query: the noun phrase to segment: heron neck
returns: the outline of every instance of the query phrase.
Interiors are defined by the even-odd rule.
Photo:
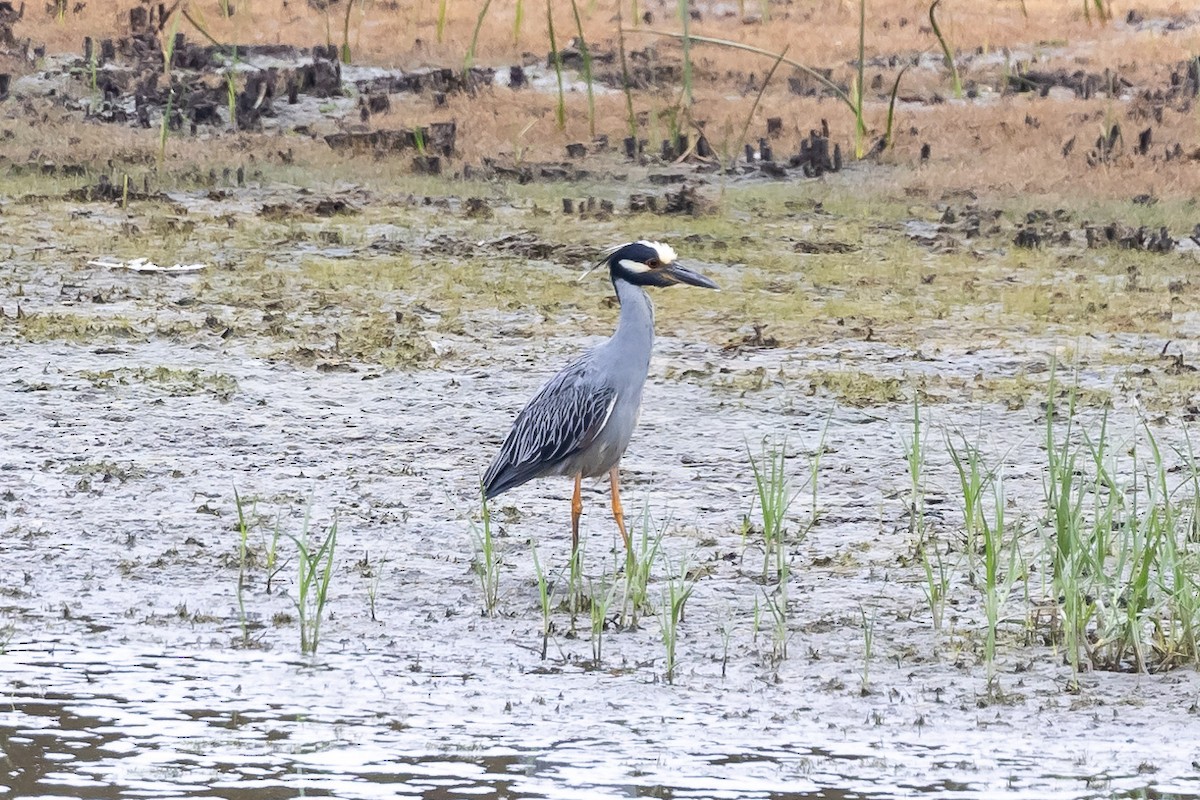
[[[627,353],[643,352],[648,360],[654,337],[654,310],[652,302],[644,289],[620,278],[615,278],[613,282],[620,305],[620,314],[616,332],[613,336],[613,341],[627,347]]]

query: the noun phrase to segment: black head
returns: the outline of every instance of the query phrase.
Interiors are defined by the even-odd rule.
[[[676,264],[676,252],[668,245],[654,241],[639,240],[619,247],[606,258],[612,280],[623,280],[634,285],[664,287],[682,283],[705,288],[718,289],[717,284],[699,273]]]

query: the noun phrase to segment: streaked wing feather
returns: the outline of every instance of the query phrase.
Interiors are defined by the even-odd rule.
[[[585,365],[580,364],[561,373],[544,386],[520,413],[484,479],[486,493],[491,497],[541,475],[551,473],[557,465],[588,447],[603,428],[615,404],[617,394],[612,388],[588,384]]]

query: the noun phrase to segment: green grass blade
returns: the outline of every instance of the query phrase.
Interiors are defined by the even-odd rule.
[[[855,90],[852,95],[855,102],[855,153],[857,159],[862,159],[865,151],[866,128],[863,113],[863,108],[865,88],[865,18],[866,0],[859,0],[859,8],[858,53]]]
[[[559,130],[565,130],[565,105],[562,58],[556,40],[551,0],[547,0],[546,7],[547,24],[551,51],[557,80],[556,124]]]
[[[340,57],[343,64],[351,64],[351,51],[349,37],[350,18],[354,4],[353,0],[347,0],[345,13],[343,21],[343,38],[340,50]]]
[[[477,50],[477,44],[482,25],[485,19],[492,0],[485,0],[480,9],[475,25],[469,47],[464,60],[464,75],[470,71],[474,64]]]
[[[625,30],[618,11],[618,39],[623,91],[625,96],[627,120],[629,135],[636,141],[638,136],[637,121],[633,103],[632,88],[632,83],[628,67],[624,35]]]
[[[589,130],[591,136],[595,137],[596,132],[595,117],[595,104],[592,67],[592,57],[584,33],[583,27],[576,0],[571,0],[571,6],[578,35],[580,48],[583,64],[583,75],[586,86],[588,108]]]
[[[524,20],[524,4],[523,0],[517,0],[515,7],[513,29],[513,43],[514,47],[519,45],[521,28]]]
[[[760,103],[764,93],[779,65],[783,62],[790,45],[787,45],[779,55],[766,75],[757,93],[745,120],[740,134],[739,141],[744,143],[754,115]],[[731,162],[727,168],[732,168],[736,163],[741,151],[735,143]]]
[[[884,139],[884,149],[891,147],[894,142],[893,138],[894,110],[900,84],[902,78],[907,71],[911,66],[911,64],[906,64],[897,75],[890,93]]]
[[[446,24],[448,11],[448,4],[449,0],[440,0],[438,8],[438,14],[436,22],[436,40],[439,44],[443,42],[444,32]]]
[[[689,108],[693,105],[692,71],[690,29],[690,3],[686,0],[678,0],[678,11],[682,27],[681,41],[682,45],[682,79],[685,104]]]
[[[933,0],[929,8],[929,17],[932,29],[941,46],[947,66],[951,69],[952,81],[952,86],[956,97],[961,99],[963,95],[962,86],[959,74],[953,54],[936,20],[936,9],[942,0]]]

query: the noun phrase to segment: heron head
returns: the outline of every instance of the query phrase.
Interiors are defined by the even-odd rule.
[[[602,263],[608,264],[612,278],[624,280],[635,285],[664,287],[682,283],[705,288],[718,289],[717,284],[703,275],[676,263],[677,256],[672,247],[663,243],[643,240],[618,246]]]

